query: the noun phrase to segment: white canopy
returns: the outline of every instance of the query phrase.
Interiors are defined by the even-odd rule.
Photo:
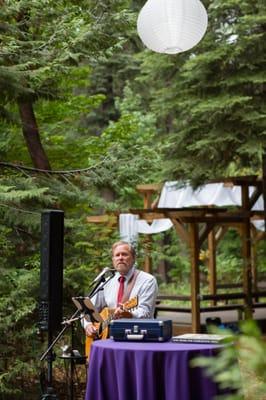
[[[163,187],[158,204],[158,208],[178,208],[198,206],[241,206],[241,186],[236,186],[228,187],[221,183],[213,183],[204,185],[194,190],[191,185],[178,182],[179,181],[174,181],[170,182],[166,182]],[[165,219],[155,220],[150,224],[144,220],[140,220],[137,215],[129,214],[120,214],[120,219],[119,223],[120,235],[123,240],[132,241],[136,241],[138,234],[153,234],[165,231],[171,228],[173,225],[170,219]],[[253,210],[264,210],[264,204],[262,196],[260,196],[252,209]],[[259,230],[264,230],[264,220],[259,220],[251,222]],[[249,186],[249,196],[251,196],[255,189],[255,186]]]

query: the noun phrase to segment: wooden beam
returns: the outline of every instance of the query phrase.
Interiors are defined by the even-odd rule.
[[[102,215],[90,216],[86,217],[86,221],[89,223],[102,224],[116,225],[118,221],[118,220],[117,216],[113,215],[104,214]]]
[[[209,255],[208,262],[209,282],[209,286],[210,294],[215,295],[216,295],[217,291],[217,281],[216,260],[216,245],[215,232],[213,228],[209,233],[208,238],[208,245]],[[212,305],[216,305],[216,301],[214,300],[213,299],[212,304]]]
[[[141,194],[147,192],[155,193],[161,190],[163,185],[164,184],[161,183],[157,184],[140,184],[136,186],[136,190]]]
[[[253,240],[257,242],[258,241],[265,239],[266,239],[266,232],[260,231],[255,233],[257,234],[255,235]]]
[[[250,210],[249,199],[249,186],[247,185],[242,185],[241,188],[241,205],[244,211]]]
[[[255,239],[256,235],[256,230],[253,226],[251,229],[251,261],[252,279],[252,289],[253,291],[257,291],[258,289],[258,287],[257,282],[258,284],[257,275],[257,244]]]
[[[215,235],[216,245],[217,245],[219,241],[223,238],[228,230],[228,226],[226,226],[220,225]]]
[[[183,241],[184,242],[189,246],[190,242],[189,238],[189,234],[184,225],[183,223],[176,219],[173,219],[172,221],[176,230],[177,233]]]
[[[152,242],[152,238],[151,235],[145,235],[144,242],[144,251],[145,255],[144,260],[144,271],[148,273],[152,274],[152,259],[150,255],[151,251]]]
[[[224,212],[224,209],[219,209],[215,208],[211,209],[207,208],[180,209],[164,208],[159,208],[155,209],[130,209],[130,212],[133,214],[139,215],[140,218],[145,220],[150,223],[155,219],[161,219],[168,218],[172,221],[177,220],[182,223],[193,223],[193,222],[219,225],[223,225],[227,224],[231,226],[234,224],[241,224],[245,219],[250,218],[253,220],[259,219],[260,220],[264,218],[264,211],[258,211],[240,210],[230,211]]]
[[[150,223],[155,219],[160,219],[167,218],[164,213],[162,213],[158,211],[154,211],[151,209],[130,209],[129,212],[136,215],[139,215],[140,219],[143,219]]]
[[[237,176],[224,178],[208,181],[208,183],[224,183],[224,186],[237,185],[235,186],[250,185],[255,186],[260,184],[260,178],[256,175],[249,175],[245,176]]]
[[[210,224],[206,224],[202,231],[200,232],[199,239],[199,247],[201,247],[206,239],[208,238],[209,233],[213,230],[214,226],[214,224],[212,223]]]
[[[256,187],[249,200],[249,209],[251,210],[252,208],[255,204],[260,196],[261,196],[262,192],[262,187]]]
[[[264,152],[262,158],[262,188],[264,204],[264,228],[266,233],[266,145],[264,148]]]
[[[192,332],[196,333],[200,331],[200,290],[199,267],[199,251],[198,228],[198,224],[194,223],[189,224],[190,246],[191,268],[191,297],[192,319]]]
[[[152,201],[153,195],[157,193],[161,190],[162,186],[162,184],[143,184],[141,185],[137,185],[136,188],[137,192],[141,194],[143,197],[143,205],[146,210],[152,206]]]
[[[247,319],[252,318],[252,276],[251,253],[251,240],[250,231],[251,233],[250,225],[250,221],[248,218],[242,225],[242,236],[241,234],[242,242],[243,266],[243,289],[245,296],[244,303],[245,301],[245,318]]]

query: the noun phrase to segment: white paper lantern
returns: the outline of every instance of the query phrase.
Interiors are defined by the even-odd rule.
[[[200,0],[148,0],[140,11],[137,22],[137,27],[138,33],[145,46],[154,51],[161,53],[174,54],[188,50],[195,46],[203,37],[207,28],[208,18],[206,10]]]

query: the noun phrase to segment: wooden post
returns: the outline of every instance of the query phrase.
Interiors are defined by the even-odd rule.
[[[208,264],[209,284],[209,288],[210,294],[215,295],[216,295],[217,291],[217,282],[216,261],[216,242],[214,229],[212,229],[208,236],[208,247],[209,253]],[[216,305],[217,302],[214,300],[212,300],[212,305]]]
[[[265,233],[266,231],[266,146],[264,149],[264,153],[262,159],[262,189],[263,193],[264,207],[264,217]]]
[[[191,267],[191,297],[192,319],[192,333],[196,333],[200,332],[200,297],[199,299],[200,291],[199,266],[199,236],[198,225],[194,222],[189,224],[190,245]]]
[[[252,274],[251,251],[251,229],[250,216],[244,218],[241,230],[242,234],[242,244],[243,264],[244,262],[243,269],[243,289],[245,296],[245,319],[252,318]],[[242,206],[244,211],[249,211],[249,190],[248,185],[242,185]]]
[[[242,242],[243,264],[244,262],[243,269],[243,289],[245,296],[245,318],[252,318],[252,279],[251,256],[251,247],[250,226],[250,222],[248,218],[243,224],[242,231]]]
[[[151,235],[145,235],[144,241],[145,245],[144,250],[145,254],[144,263],[144,271],[152,274],[152,259],[150,255],[151,250],[152,240]]]
[[[257,291],[258,290],[258,286],[257,267],[257,247],[256,234],[256,230],[253,226],[251,229],[251,262],[252,276],[252,280],[253,284],[252,287],[254,291]]]

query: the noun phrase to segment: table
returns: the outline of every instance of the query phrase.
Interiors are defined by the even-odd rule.
[[[86,393],[85,400],[213,400],[215,395],[220,394],[218,387],[211,379],[206,376],[201,368],[193,368],[189,367],[190,360],[198,356],[214,356],[221,346],[212,344],[198,344],[165,342],[161,343],[129,342],[116,342],[111,339],[94,341],[91,349],[90,362],[88,368]]]

